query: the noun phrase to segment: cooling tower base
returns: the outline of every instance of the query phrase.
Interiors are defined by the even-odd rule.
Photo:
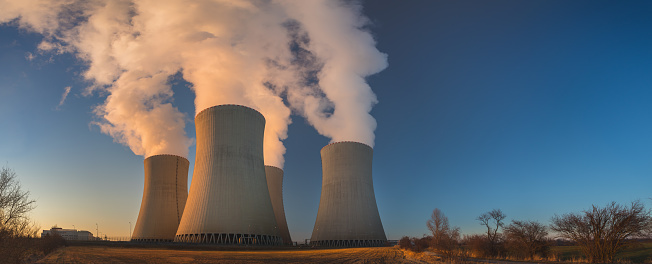
[[[150,243],[167,242],[173,242],[173,240],[171,239],[131,239],[131,242],[139,242]]]
[[[189,234],[177,235],[174,242],[189,243],[220,244],[239,245],[250,245],[271,246],[282,245],[282,238],[278,236],[247,234],[206,233],[204,234]]]
[[[320,241],[311,241],[310,244],[317,247],[347,247],[345,248],[354,247],[376,247],[385,246],[387,241],[383,240],[322,240]]]

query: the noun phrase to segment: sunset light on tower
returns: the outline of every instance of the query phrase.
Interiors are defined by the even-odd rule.
[[[131,240],[141,242],[169,242],[173,241],[186,204],[187,194],[187,182],[189,161],[183,157],[172,155],[156,155],[148,157],[144,160],[145,182],[141,207]]]
[[[372,166],[373,150],[370,146],[357,142],[345,142],[332,143],[321,149],[323,178],[322,183],[322,189],[318,213],[311,239],[311,245],[330,247],[347,247],[382,246],[386,244],[387,240],[377,208],[372,179]]]
[[[263,133],[266,119],[256,110],[241,105],[218,105],[204,110],[197,115],[195,121],[197,129],[197,150],[194,173],[185,210],[175,238],[175,242],[222,244],[278,245],[282,243],[267,185],[263,155]]]

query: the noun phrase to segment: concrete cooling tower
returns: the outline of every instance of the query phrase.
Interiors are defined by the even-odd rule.
[[[372,177],[372,162],[373,150],[370,146],[356,142],[336,142],[328,145],[321,149],[322,165],[322,188],[319,209],[311,240],[311,245],[329,247],[354,247],[381,246],[385,244],[387,239],[380,218],[375,198]]]
[[[282,241],[276,222],[267,184],[263,156],[263,143],[265,120],[262,114],[251,108],[235,105],[220,105],[203,110],[195,117],[196,135],[196,157],[193,177],[186,206],[174,242],[199,243],[265,245],[280,245]]]
[[[185,158],[173,155],[156,155],[148,157],[144,161],[144,170],[145,176],[143,197],[139,214],[132,237],[132,241],[151,242],[158,242],[173,241],[182,216],[188,195],[187,184],[189,161]]]
[[[276,221],[284,244],[291,246],[292,242],[288,228],[285,215],[283,201],[283,175],[284,173],[282,169],[272,166],[265,165],[265,171],[267,179],[267,183],[274,212]]]

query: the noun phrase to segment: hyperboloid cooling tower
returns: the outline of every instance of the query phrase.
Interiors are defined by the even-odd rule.
[[[318,246],[333,247],[347,247],[380,246],[384,245],[387,239],[381,222],[375,198],[372,179],[372,162],[373,150],[370,146],[356,142],[336,142],[328,145],[321,149],[322,165],[322,188],[319,209],[311,240],[311,244]]]
[[[283,175],[284,173],[282,169],[273,166],[269,166],[265,165],[265,171],[267,179],[267,183],[274,212],[276,221],[284,244],[292,244],[292,242],[288,228],[285,215],[283,201]]]
[[[185,210],[175,238],[177,242],[229,244],[280,245],[281,241],[267,185],[263,156],[263,143],[265,120],[262,114],[251,108],[235,105],[220,105],[203,110],[195,117],[196,133],[196,157],[193,177]]]
[[[156,242],[173,241],[182,216],[188,195],[187,184],[189,161],[185,158],[173,155],[157,155],[148,157],[144,161],[144,169],[145,177],[143,197],[139,214],[132,237],[132,241]]]

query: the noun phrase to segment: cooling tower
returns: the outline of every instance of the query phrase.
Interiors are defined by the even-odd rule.
[[[338,142],[327,145],[321,150],[322,164],[322,188],[319,209],[311,240],[311,245],[330,247],[351,247],[380,246],[384,245],[387,239],[381,222],[375,198],[372,177],[372,162],[373,150],[370,146],[356,142]]]
[[[145,177],[143,197],[139,214],[132,237],[132,241],[156,242],[173,241],[182,216],[188,195],[187,188],[187,182],[189,163],[187,159],[179,156],[171,155],[157,155],[148,157],[144,161],[144,169]]]
[[[273,166],[269,166],[265,165],[265,171],[267,179],[267,183],[273,208],[275,216],[276,222],[278,226],[282,240],[283,240],[283,244],[291,245],[292,243],[286,220],[284,209],[283,200],[283,175],[284,173],[282,169]]]
[[[196,135],[196,157],[193,177],[185,210],[174,242],[230,244],[278,245],[282,242],[279,234],[267,185],[263,156],[263,143],[265,120],[262,114],[251,108],[235,105],[220,105],[203,110],[195,117]]]

